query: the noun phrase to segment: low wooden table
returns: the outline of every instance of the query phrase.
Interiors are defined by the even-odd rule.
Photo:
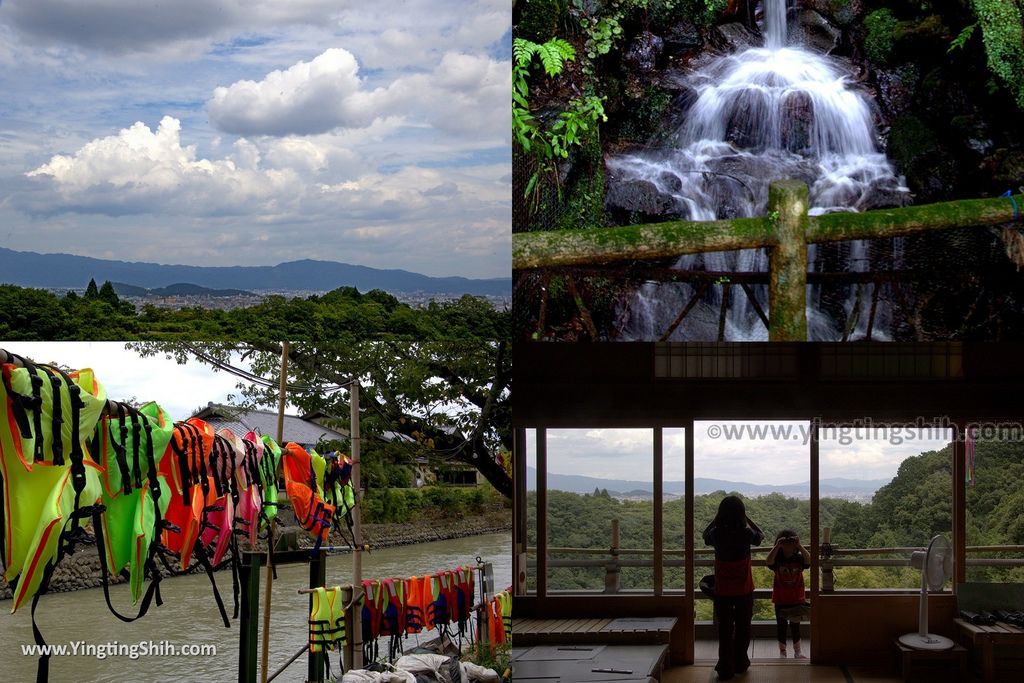
[[[960,633],[969,640],[980,652],[981,656],[983,679],[986,683],[990,683],[995,680],[995,667],[994,646],[1001,645],[1024,646],[1024,629],[1002,622],[997,622],[991,626],[977,625],[958,618],[953,620],[960,629]]]
[[[946,650],[926,650],[914,649],[906,646],[897,639],[894,643],[901,655],[901,669],[905,682],[911,681],[912,670],[915,663],[926,662],[936,662],[955,661],[959,664],[960,680],[967,680],[967,649],[956,643],[953,648]]]

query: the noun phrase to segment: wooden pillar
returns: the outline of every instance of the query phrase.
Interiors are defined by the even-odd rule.
[[[547,530],[547,468],[546,429],[539,427],[536,431],[536,453],[537,519],[537,561],[536,592],[539,599],[547,596],[547,549],[548,545]]]
[[[808,187],[804,182],[793,180],[772,182],[769,188],[768,213],[767,219],[774,227],[776,242],[769,250],[770,283],[769,288],[769,341],[807,341],[806,300],[807,270],[807,244],[805,240],[808,226]]]
[[[952,541],[954,553],[954,566],[953,589],[955,593],[957,584],[966,582],[966,503],[966,422],[958,422],[955,428],[953,438],[952,459],[952,483],[953,491],[952,506]]]
[[[605,587],[604,593],[615,594],[619,592],[621,587],[620,581],[621,575],[621,569],[619,563],[620,535],[619,519],[611,519],[611,537],[610,560],[606,566]]]
[[[692,418],[685,423],[685,503],[684,540],[685,556],[684,569],[686,633],[690,634],[686,639],[683,655],[684,662],[690,664],[694,662],[695,602],[694,559],[695,555],[694,524],[694,422]]]
[[[515,428],[513,435],[513,555],[514,596],[527,594],[527,563],[528,529],[526,478],[527,465],[526,446],[526,428]]]
[[[815,616],[815,608],[818,604],[819,588],[819,558],[820,554],[819,531],[820,518],[819,507],[820,490],[819,485],[820,466],[819,459],[819,427],[817,421],[810,421],[811,438],[809,446],[810,472],[810,534],[811,575],[810,598],[812,608],[811,625],[811,659],[813,664],[816,658],[815,654],[819,649],[816,644],[820,642],[819,637],[818,620]]]
[[[653,537],[654,541],[653,556],[653,588],[655,596],[661,596],[663,592],[664,574],[663,504],[663,429],[659,427],[653,430]]]

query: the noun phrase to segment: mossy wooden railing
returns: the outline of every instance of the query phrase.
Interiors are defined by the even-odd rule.
[[[605,264],[621,261],[671,258],[688,254],[765,247],[769,249],[769,339],[775,341],[802,341],[807,339],[806,297],[808,244],[912,235],[928,231],[1002,224],[1019,220],[1017,206],[1024,208],[1024,196],[956,201],[855,213],[837,213],[808,217],[808,186],[800,181],[782,180],[769,185],[768,216],[714,221],[676,221],[619,227],[518,233],[513,235],[513,270]]]

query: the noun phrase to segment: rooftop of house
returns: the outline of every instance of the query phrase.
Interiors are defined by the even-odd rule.
[[[235,406],[210,403],[203,409],[192,415],[203,420],[218,428],[228,428],[241,435],[251,430],[263,434],[276,435],[278,415],[276,411],[262,410],[248,410]],[[335,430],[318,423],[316,419],[331,417],[320,411],[304,415],[284,415],[283,442],[293,441],[304,446],[311,446],[323,440],[348,440],[347,430]]]

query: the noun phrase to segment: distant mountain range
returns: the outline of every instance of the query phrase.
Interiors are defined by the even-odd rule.
[[[29,287],[60,288],[82,288],[93,278],[100,284],[107,280],[150,289],[185,283],[216,289],[271,290],[314,290],[327,291],[350,285],[364,292],[375,288],[391,292],[417,292],[506,296],[511,296],[511,278],[473,279],[458,277],[433,277],[403,270],[374,268],[328,261],[306,260],[287,262],[272,266],[189,266],[108,260],[64,254],[41,254],[0,248],[0,282]]]
[[[212,289],[189,283],[176,283],[168,286],[151,289],[114,281],[112,285],[116,293],[120,296],[132,296],[136,297],[155,296],[201,296],[220,297],[253,296],[252,292],[236,289]]]
[[[548,473],[548,489],[590,494],[596,489],[607,489],[610,494],[635,498],[650,497],[653,493],[653,484],[647,481],[605,479],[579,475]],[[760,484],[696,477],[694,481],[694,492],[698,495],[719,491],[734,492],[753,497],[775,493],[793,497],[805,497],[809,495],[810,485],[808,481],[783,485]],[[890,479],[859,480],[843,478],[826,478],[819,481],[819,489],[821,497],[868,498],[883,485],[890,483]],[[681,481],[665,481],[663,487],[666,495],[684,496],[685,484]],[[528,468],[528,481],[535,481],[536,472],[534,468]]]

